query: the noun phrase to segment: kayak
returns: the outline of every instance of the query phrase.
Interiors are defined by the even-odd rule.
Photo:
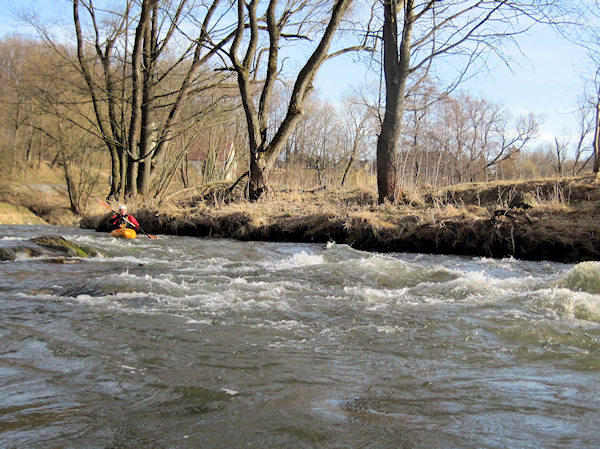
[[[137,235],[137,234],[135,230],[130,228],[119,228],[110,232],[110,236],[118,238],[136,239]]]

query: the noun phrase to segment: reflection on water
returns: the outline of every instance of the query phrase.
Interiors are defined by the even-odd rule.
[[[63,266],[28,257],[0,263],[0,447],[182,448],[281,447],[308,448],[481,448],[598,447],[600,418],[600,265],[594,261],[576,265],[413,254],[379,254],[356,251],[344,245],[311,245],[246,242],[162,236],[157,240],[122,241],[103,234],[68,228],[1,226],[0,246],[20,245],[30,238],[51,232],[100,250],[102,256]]]

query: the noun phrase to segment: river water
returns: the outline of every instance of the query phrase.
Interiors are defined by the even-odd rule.
[[[102,256],[63,265],[29,257],[0,263],[0,448],[592,448],[600,447],[600,263],[567,264],[415,254],[361,252],[344,245],[288,244],[163,236],[127,241],[76,228],[0,226],[0,246],[23,245],[31,237],[52,233],[101,250]]]

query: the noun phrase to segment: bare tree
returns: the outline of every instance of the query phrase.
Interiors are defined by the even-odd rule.
[[[353,0],[317,1],[303,0],[289,1],[281,5],[278,0],[267,1],[263,17],[258,8],[262,6],[259,0],[242,1],[237,0],[237,31],[228,54],[237,77],[240,94],[245,113],[248,130],[249,148],[249,200],[257,200],[268,187],[268,175],[291,133],[298,122],[304,105],[313,89],[313,82],[318,71],[326,60],[342,53],[363,47],[355,47],[329,52],[330,47]],[[316,40],[316,44],[295,78],[287,109],[281,122],[272,135],[268,135],[268,123],[274,86],[281,70],[280,50],[283,41],[291,39],[306,41]],[[261,48],[261,33],[264,29],[269,33],[265,47]],[[261,56],[266,54],[266,66],[263,73],[260,69]],[[322,30],[318,38],[317,29]]]
[[[587,50],[591,68],[591,73],[590,77],[582,76],[584,83],[584,104],[580,106],[580,125],[578,141],[576,145],[576,158],[573,170],[577,167],[579,161],[589,133],[592,133],[591,154],[590,159],[593,159],[593,171],[600,180],[600,33],[597,26],[600,15],[600,5],[598,1],[585,1],[581,2],[573,2],[573,9],[570,15],[574,19],[557,27],[558,32],[564,37],[574,43],[583,47]],[[588,160],[581,169],[587,164]]]
[[[594,125],[593,150],[594,158],[593,171],[597,177],[600,177],[600,83],[598,80],[600,72],[600,68],[596,73],[596,80],[595,84],[596,88],[596,94],[593,101],[594,107],[594,114],[595,118]]]
[[[156,0],[126,0],[122,10],[99,9],[89,0],[73,0],[73,17],[77,42],[77,62],[94,107],[93,124],[97,133],[103,140],[111,156],[113,180],[110,195],[116,197],[149,196],[153,168],[160,155],[168,149],[171,141],[183,127],[181,115],[182,105],[200,85],[210,85],[209,81],[199,79],[200,71],[217,51],[232,38],[232,34],[217,29],[216,25],[229,8],[219,11],[220,0],[196,3],[186,0],[163,2]],[[167,63],[165,58],[172,42],[177,40],[178,49],[187,37],[183,32],[184,24],[192,22],[200,30],[181,53]],[[86,13],[86,24],[93,30],[88,34],[84,33],[82,10]],[[133,33],[133,44],[128,41]]]
[[[554,152],[555,158],[554,162],[553,167],[558,175],[562,177],[564,175],[565,167],[565,163],[567,159],[568,148],[569,144],[568,140],[559,140],[559,138],[555,137],[554,142]]]
[[[449,86],[455,86],[467,75],[467,71],[478,59],[485,67],[485,60],[481,57],[487,51],[501,55],[503,39],[514,39],[515,34],[532,25],[533,21],[520,20],[524,15],[539,20],[546,20],[556,2],[552,0],[519,2],[515,1],[465,0],[446,2],[431,0],[420,2],[413,0],[380,0],[383,6],[383,63],[386,91],[385,112],[377,145],[377,169],[379,202],[395,200],[397,184],[397,148],[405,107],[406,86],[410,76],[427,76],[434,68],[434,62],[446,56],[453,56],[455,62],[463,61],[462,66]]]
[[[373,128],[374,117],[369,106],[356,96],[348,96],[344,98],[342,105],[342,123],[345,130],[344,134],[349,137],[349,147],[346,152],[346,156],[347,161],[343,169],[340,184],[344,188],[350,170],[356,161],[367,152],[366,146],[368,137]]]
[[[577,141],[574,150],[574,158],[572,170],[572,175],[575,176],[581,173],[588,164],[590,160],[594,157],[593,144],[589,142],[589,138],[595,131],[596,111],[597,105],[595,101],[589,101],[588,97],[584,97],[577,112],[579,118],[578,123],[578,127]]]

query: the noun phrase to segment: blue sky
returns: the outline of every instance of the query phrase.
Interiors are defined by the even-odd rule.
[[[533,32],[519,37],[519,43],[524,56],[515,52],[514,59],[510,69],[499,62],[491,72],[481,74],[463,85],[462,89],[472,94],[503,105],[515,115],[532,112],[543,115],[544,122],[541,126],[539,141],[552,142],[555,136],[571,136],[578,131],[576,111],[578,99],[582,94],[583,84],[581,73],[590,71],[590,64],[584,49],[557,36],[553,30],[547,27],[539,26]],[[53,17],[67,25],[71,25],[71,0],[0,0],[0,36],[15,33],[34,35],[27,27],[19,23],[14,13],[22,7],[36,12],[41,17]],[[351,85],[364,82],[365,74],[360,64],[353,64],[347,59],[328,62],[317,78],[316,86],[321,97],[334,102],[350,89]]]
[[[464,83],[460,88],[476,97],[482,97],[506,107],[514,116],[530,113],[540,114],[544,121],[540,127],[539,142],[553,142],[555,136],[564,138],[578,132],[578,127],[576,110],[578,106],[578,100],[583,94],[583,73],[590,72],[590,62],[584,49],[557,35],[553,28],[540,26],[536,30],[519,37],[519,44],[522,54],[516,50],[509,69],[504,63],[499,62],[488,72],[480,74]],[[347,90],[353,80],[365,78],[357,67],[350,72],[345,64],[338,63],[334,61],[328,62],[318,77],[318,88],[330,98],[334,98]]]

